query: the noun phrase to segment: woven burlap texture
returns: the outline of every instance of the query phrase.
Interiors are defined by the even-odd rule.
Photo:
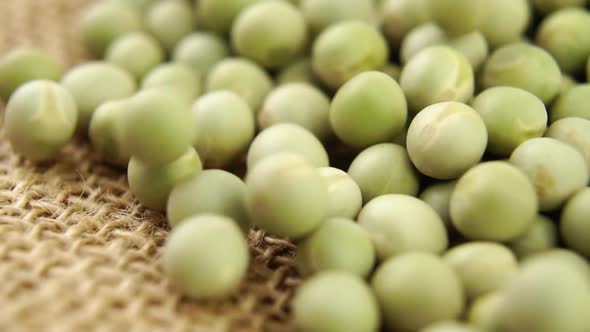
[[[15,155],[1,133],[0,136],[0,331],[290,331],[288,308],[293,289],[299,282],[295,275],[292,260],[294,246],[288,242],[267,237],[262,232],[252,232],[249,237],[253,260],[247,278],[238,292],[228,299],[214,302],[192,301],[183,297],[166,279],[161,270],[162,247],[169,231],[163,216],[141,207],[129,191],[124,173],[100,164],[85,141],[74,142],[65,149],[58,162],[50,165],[36,166]],[[46,50],[58,58],[67,66],[75,65],[86,57],[77,39],[76,24],[80,11],[88,5],[88,0],[0,0],[0,55],[17,46],[35,46]]]

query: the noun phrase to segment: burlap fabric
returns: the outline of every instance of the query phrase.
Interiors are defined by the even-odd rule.
[[[97,162],[85,141],[78,141],[67,147],[57,163],[38,167],[13,154],[4,137],[0,135],[0,331],[290,331],[288,305],[293,288],[298,283],[292,263],[293,245],[287,242],[270,238],[259,232],[251,232],[250,237],[252,262],[247,279],[236,294],[227,300],[215,302],[192,301],[185,298],[165,279],[160,266],[162,250],[168,231],[163,215],[143,209],[134,199],[127,186],[124,172],[114,170]],[[45,49],[69,66],[84,60],[84,52],[76,39],[76,20],[80,10],[86,6],[89,0],[0,0],[0,55],[18,45],[31,45]]]

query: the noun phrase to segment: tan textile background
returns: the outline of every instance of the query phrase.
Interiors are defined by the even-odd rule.
[[[102,165],[95,160],[86,142],[77,142],[67,147],[59,162],[45,166],[35,166],[14,155],[0,132],[0,331],[290,331],[287,308],[293,286],[299,282],[292,266],[293,246],[287,242],[266,237],[260,232],[250,234],[253,261],[248,278],[234,297],[223,301],[206,303],[191,301],[181,297],[165,279],[160,268],[162,247],[168,231],[163,216],[144,209],[137,204],[128,190],[124,173]],[[31,45],[45,49],[56,56],[69,66],[81,61],[85,54],[76,41],[76,21],[79,11],[90,0],[0,0],[0,55],[18,45]]]

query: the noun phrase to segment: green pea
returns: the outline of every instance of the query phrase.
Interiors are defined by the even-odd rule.
[[[565,206],[561,216],[560,230],[565,243],[569,247],[581,254],[589,258],[590,258],[590,244],[588,240],[588,236],[590,227],[590,188],[586,187],[578,192],[569,199]]]
[[[358,148],[368,147],[375,144],[389,142],[399,135],[407,120],[407,104],[403,93],[396,81],[386,74],[375,71],[369,71],[357,75],[343,85],[333,99],[330,108],[330,122],[335,133],[343,142],[350,146]]]
[[[379,267],[372,278],[372,285],[380,304],[386,325],[389,329],[402,332],[409,332],[419,330],[435,322],[457,319],[464,307],[464,296],[460,281],[451,268],[438,257],[433,254],[415,252],[406,253],[388,260]]]
[[[418,175],[411,162],[405,149],[401,146],[394,144],[385,143],[375,145],[364,150],[354,159],[347,172],[359,186],[362,192],[363,202],[366,203],[378,196],[389,194],[404,194],[414,196],[418,194],[419,188],[419,180]]]
[[[246,178],[246,203],[251,220],[257,226],[273,235],[298,239],[302,238],[318,228],[327,216],[328,211],[329,195],[318,170],[301,156],[287,153],[279,153],[263,159],[248,171]]]
[[[566,118],[556,121],[551,125],[546,133],[546,137],[554,138],[575,148],[581,153],[585,160],[588,167],[589,175],[590,173],[590,120],[572,117],[573,118]]]
[[[4,112],[4,126],[7,138],[15,152],[34,162],[41,162],[55,158],[66,144],[73,137],[78,115],[74,98],[68,91],[52,81],[42,80],[35,80],[23,85],[14,92],[9,99]]]
[[[259,111],[266,97],[273,90],[273,82],[270,76],[259,66],[250,60],[239,58],[229,58],[218,63],[211,71],[208,76],[206,84],[206,92],[221,90],[228,90],[234,92],[247,101],[254,113]]]
[[[590,16],[584,8],[566,8],[555,12],[544,19],[538,28],[536,36],[536,42],[550,53],[551,53],[564,72],[572,74],[578,73],[584,70],[588,58],[590,54],[590,35],[587,33],[590,28]]]
[[[485,123],[488,133],[488,140],[487,150],[497,156],[508,156],[522,143],[530,139],[542,136],[547,128],[547,112],[543,103],[537,96],[523,89],[511,87],[494,87],[485,90],[474,99],[472,103],[473,108],[479,113]]]
[[[248,169],[252,169],[255,165],[266,157],[277,153],[286,152],[299,155],[312,165],[316,167],[325,167],[329,166],[329,157],[323,145],[311,132],[300,126],[288,123],[282,123],[270,127],[264,130],[255,137],[248,151],[247,162]]]
[[[328,271],[319,274],[304,282],[302,286],[297,289],[293,303],[293,311],[295,324],[306,331],[315,332],[373,332],[378,330],[380,325],[380,314],[378,305],[374,295],[363,279],[357,276],[345,272]]]
[[[82,44],[95,56],[102,57],[111,43],[119,37],[127,33],[141,30],[143,25],[141,15],[137,9],[119,2],[109,1],[97,2],[82,13],[79,23],[80,36]]]
[[[404,38],[401,45],[400,52],[400,56],[402,63],[406,63],[414,56],[422,50],[428,47],[445,44],[447,40],[447,34],[437,25],[433,23],[425,23],[410,30]]]
[[[33,80],[52,80],[56,81],[60,79],[63,73],[63,69],[62,65],[49,55],[40,50],[24,48],[17,48],[4,55],[0,60],[0,96],[6,103],[15,90],[22,85]]]
[[[247,149],[254,136],[255,124],[253,113],[246,101],[234,93],[227,91],[215,91],[202,96],[197,100],[192,109],[195,135],[192,142],[206,167],[217,168],[228,166],[239,158]]]
[[[497,47],[520,39],[528,26],[530,19],[529,3],[525,0],[497,0],[493,1],[481,0],[438,0],[433,2],[432,8],[436,22],[452,35],[456,36],[472,32],[478,30],[482,32],[492,47]]]
[[[363,227],[351,220],[339,218],[330,219],[325,222],[302,242],[298,246],[296,259],[300,273],[307,275],[311,275],[322,271],[333,270],[347,272],[363,277],[367,277],[374,267],[375,261],[375,250],[369,234]]]
[[[327,188],[329,196],[329,217],[355,219],[357,216],[362,206],[362,194],[360,188],[352,178],[345,172],[339,169],[330,167],[323,167],[318,169],[323,180]]]
[[[186,180],[202,170],[202,165],[198,155],[193,148],[188,148],[183,155],[170,163],[159,166],[153,166],[144,163],[136,157],[132,157],[129,163],[127,172],[130,189],[143,206],[156,210],[164,210],[170,193],[177,184]]]
[[[248,232],[250,228],[250,223],[246,208],[245,198],[246,192],[246,187],[243,181],[233,174],[222,170],[205,170],[196,174],[184,181],[177,184],[172,190],[168,198],[166,211],[168,222],[173,228],[191,217],[206,214],[215,214],[227,216],[236,222],[244,232]]]
[[[315,40],[312,51],[312,60],[314,71],[318,76],[329,88],[336,90],[351,78],[362,72],[377,69],[387,62],[389,52],[386,41],[376,28],[365,22],[352,20],[337,23],[324,30]]]
[[[509,242],[508,244],[515,254],[520,258],[525,258],[532,255],[547,251],[557,246],[557,228],[552,220],[542,215],[538,215],[533,223],[526,232]]]
[[[173,95],[167,94],[165,90],[149,89],[140,92],[129,99],[128,104],[129,109],[125,116],[124,123],[124,143],[126,147],[135,158],[146,164],[154,166],[160,166],[172,162],[181,156],[191,144],[193,132],[192,118],[189,105],[178,99]]]
[[[535,186],[541,211],[551,211],[560,207],[574,193],[588,184],[589,176],[587,166],[583,157],[576,149],[555,139],[549,138],[535,138],[525,142],[515,149],[510,158],[510,162],[523,171]]]
[[[464,104],[456,102],[446,102],[432,105],[426,108],[416,115],[409,126],[407,136],[407,147],[409,156],[415,166],[421,173],[434,178],[445,180],[458,178],[466,171],[477,164],[481,160],[487,145],[487,132],[485,124],[481,117],[470,107]]]
[[[282,68],[277,77],[277,82],[280,84],[295,83],[299,82],[303,83],[307,83],[317,85],[317,79],[314,74],[311,59],[304,57],[294,61]]]
[[[63,77],[61,83],[74,97],[78,106],[78,131],[83,132],[87,131],[92,115],[99,106],[105,102],[129,97],[136,92],[137,86],[133,77],[129,72],[116,65],[105,62],[89,62],[73,68]]]
[[[472,326],[455,321],[446,321],[442,322],[438,322],[431,325],[425,328],[420,330],[419,332],[480,332],[480,330]]]
[[[476,31],[451,39],[447,44],[452,47],[464,55],[470,63],[474,71],[478,70],[488,57],[489,51],[489,47],[484,35],[480,31]]]
[[[517,42],[503,46],[495,50],[488,59],[484,66],[481,79],[483,87],[486,88],[497,86],[511,86],[520,88],[528,91],[534,94],[546,104],[550,102],[559,92],[561,81],[561,73],[558,64],[549,53],[539,47],[521,42]]]
[[[202,86],[200,77],[193,72],[190,66],[180,63],[176,63],[172,62],[159,65],[147,73],[143,78],[141,82],[142,89],[149,89],[153,88],[160,89],[168,89],[173,93],[177,94],[181,98],[185,99],[187,103],[191,103],[201,94]]]
[[[531,14],[529,1],[525,0],[500,0],[488,1],[484,0],[486,17],[485,21],[481,24],[479,29],[485,36],[490,45],[494,48],[510,43],[521,40],[531,20]]]
[[[450,213],[453,224],[464,236],[472,240],[509,241],[523,234],[533,224],[538,205],[534,187],[525,174],[517,168],[506,162],[499,161],[481,163],[468,171],[459,179],[451,197],[450,206]]]
[[[198,18],[204,27],[213,32],[221,34],[228,34],[235,19],[241,11],[253,4],[264,0],[225,0],[221,1],[217,0],[199,0],[196,6]]]
[[[179,41],[191,33],[195,27],[195,21],[193,9],[186,1],[158,1],[153,3],[146,14],[145,21],[147,29],[161,44],[166,50],[172,50]]]
[[[542,14],[548,14],[559,10],[563,8],[570,7],[582,7],[586,4],[587,0],[531,0],[532,4],[534,8]]]
[[[452,225],[450,218],[449,208],[451,195],[456,185],[456,181],[450,182],[437,183],[432,185],[428,187],[420,194],[419,198],[433,208],[441,218],[445,224],[445,225],[450,226]]]
[[[558,120],[569,117],[578,117],[590,120],[590,104],[586,102],[590,96],[590,84],[580,84],[568,90],[558,97],[551,107],[550,112],[550,122],[552,123]]]
[[[237,289],[244,278],[248,269],[249,257],[248,245],[241,231],[231,219],[216,215],[204,215],[187,219],[172,231],[165,245],[163,257],[163,268],[170,281],[189,296],[195,298],[221,298],[227,296]]]
[[[266,68],[272,69],[281,67],[287,64],[303,51],[307,37],[305,20],[301,12],[292,4],[282,1],[262,1],[247,8],[238,15],[232,27],[231,36],[232,43],[237,53],[244,57],[250,58]]]
[[[382,261],[411,251],[427,252],[435,254],[439,254],[447,248],[448,242],[447,233],[443,222],[434,210],[427,204],[414,197],[394,194],[395,195],[383,195],[372,200],[364,206],[358,217],[359,224],[367,229],[376,249],[378,258]]]
[[[417,113],[426,107],[436,103],[448,101],[466,102],[473,96],[474,88],[474,82],[473,71],[467,59],[459,52],[450,47],[444,46],[433,46],[425,49],[414,56],[406,65],[403,69],[401,74],[400,83],[402,89],[407,99],[410,111]]]
[[[319,89],[310,84],[301,82],[283,84],[271,92],[267,97],[260,111],[257,116],[258,123],[263,130],[273,125],[281,123],[291,123],[299,125],[313,133],[319,139],[323,141],[328,139],[332,134],[329,118],[330,101],[326,95]]]
[[[486,0],[432,0],[431,5],[432,15],[437,23],[452,35],[456,36],[468,33],[477,30],[483,25],[488,16],[486,12]]]
[[[472,303],[467,314],[467,319],[470,324],[479,328],[483,331],[494,331],[496,323],[496,316],[503,299],[502,292],[493,292],[480,297],[474,301]]]
[[[522,264],[528,264],[538,262],[548,262],[556,264],[563,264],[565,268],[573,269],[577,273],[586,277],[590,282],[590,264],[584,257],[573,251],[559,248],[560,249],[552,249],[538,254],[532,255],[524,260]]]
[[[133,75],[136,80],[141,80],[144,75],[164,61],[164,52],[157,40],[150,35],[142,32],[133,32],[121,36],[114,40],[106,51],[105,60],[123,68]]]
[[[125,115],[128,110],[128,104],[126,99],[121,100],[109,101],[104,103],[99,106],[92,116],[89,127],[89,137],[93,147],[102,160],[115,166],[126,167],[130,161],[131,155],[126,149],[124,142],[123,122]]]
[[[205,79],[214,66],[229,56],[230,51],[228,46],[224,39],[212,33],[206,32],[196,32],[185,37],[178,42],[175,47],[171,58],[176,62],[182,63],[189,66],[194,70],[196,74]]]
[[[524,265],[522,269],[504,291],[504,298],[499,305],[497,314],[498,330],[509,332],[525,331],[552,332],[556,331],[567,332],[586,331],[590,330],[590,318],[587,314],[587,309],[590,305],[590,285],[583,275],[559,262],[555,261],[535,261]]]
[[[433,17],[432,8],[432,0],[385,0],[381,2],[380,10],[382,17],[382,28],[390,43],[394,46],[399,46],[406,34],[414,28],[422,24],[432,21]]]
[[[301,10],[310,29],[314,33],[318,33],[330,26],[343,21],[352,20],[364,21],[370,23],[373,19],[375,15],[375,4],[373,0],[361,0],[344,2],[337,0],[302,0],[300,6]]]
[[[515,256],[507,247],[493,242],[469,242],[455,247],[446,252],[443,258],[454,270],[461,280],[468,299],[472,300],[489,293],[500,290],[511,280],[518,270],[518,264]]]

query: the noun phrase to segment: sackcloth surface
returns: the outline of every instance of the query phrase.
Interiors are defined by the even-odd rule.
[[[14,154],[0,129],[0,331],[49,331],[53,332],[84,331],[293,331],[288,308],[294,287],[299,283],[293,264],[294,246],[287,241],[271,238],[258,231],[249,233],[252,261],[247,278],[233,297],[220,301],[195,301],[185,298],[166,279],[161,270],[162,247],[169,231],[163,215],[142,208],[129,192],[124,171],[112,169],[98,162],[86,141],[80,139],[67,146],[57,162],[41,166],[32,164]],[[0,56],[16,46],[34,46],[48,51],[69,67],[88,59],[77,38],[76,22],[80,12],[91,0],[0,0]]]

